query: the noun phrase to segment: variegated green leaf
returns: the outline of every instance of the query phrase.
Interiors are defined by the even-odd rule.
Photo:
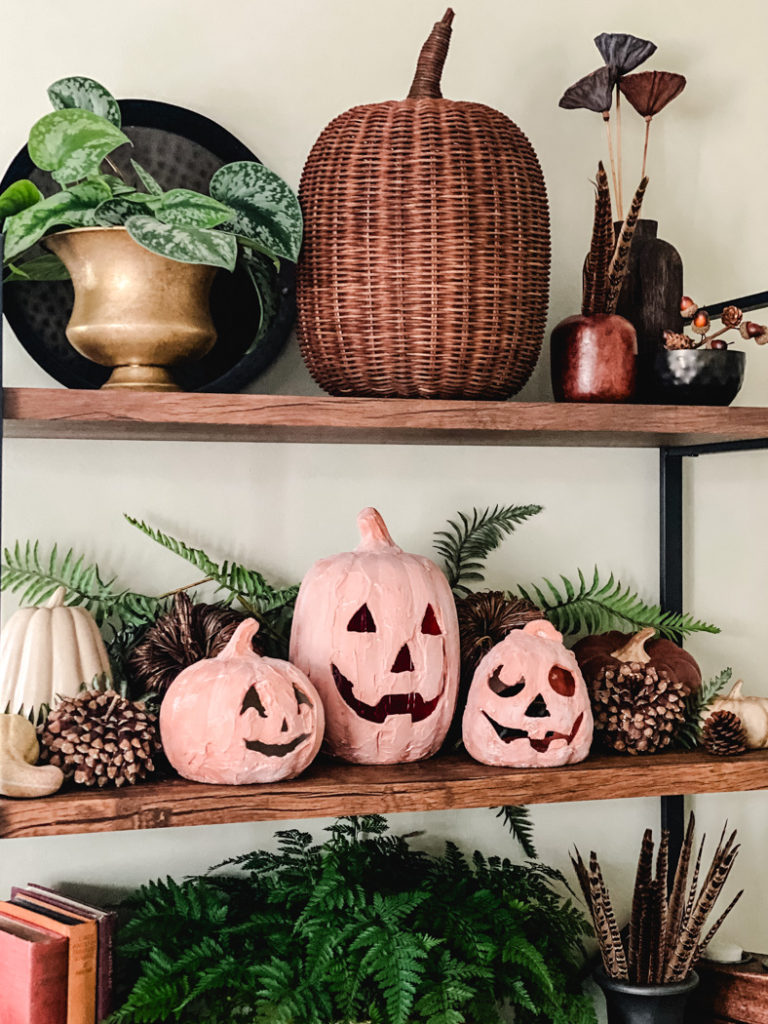
[[[62,261],[53,253],[47,253],[20,264],[14,264],[9,267],[10,274],[4,279],[4,283],[10,283],[16,281],[57,281],[68,280],[70,275]]]
[[[131,164],[140,181],[149,194],[156,196],[163,196],[163,189],[150,173],[136,161],[132,159]]]
[[[95,176],[91,176],[89,180],[96,178],[105,182],[109,186],[113,196],[117,196],[135,193],[135,189],[131,185],[127,184],[124,180],[112,174],[102,174]]]
[[[44,116],[31,129],[28,145],[30,157],[37,166],[52,173],[53,177],[60,185],[78,181],[98,171],[104,158],[115,149],[129,140],[114,124],[91,112],[78,109],[62,109]]]
[[[102,203],[93,211],[92,222],[94,226],[109,226],[124,225],[128,218],[143,213],[154,212],[155,207],[159,202],[159,198],[141,193],[132,192],[128,194],[114,196]]]
[[[84,183],[53,195],[7,219],[5,226],[5,260],[11,261],[57,227],[73,227],[88,224],[91,211],[109,197],[109,187],[100,182]]]
[[[14,215],[36,204],[42,199],[42,195],[34,184],[25,178],[11,184],[0,196],[0,223],[6,218]]]
[[[49,87],[48,96],[55,110],[76,108],[86,110],[105,118],[117,127],[121,128],[121,112],[117,101],[104,86],[92,79],[79,76],[73,76],[58,80]]]
[[[177,261],[222,267],[230,271],[234,269],[237,253],[237,244],[234,236],[222,231],[199,228],[184,228],[164,223],[150,216],[139,215],[129,218],[126,222],[126,227],[134,240],[149,250],[161,256]]]
[[[303,228],[302,214],[297,198],[290,188],[277,174],[260,164],[247,161],[239,161],[223,166],[213,176],[209,189],[211,196],[235,210],[233,229],[237,234],[251,237],[267,250],[268,254],[296,261],[300,250]]]
[[[164,194],[155,212],[157,218],[169,224],[207,228],[213,228],[233,220],[234,213],[230,208],[216,200],[195,191],[179,188],[168,191]]]
[[[252,284],[259,303],[260,315],[259,327],[246,352],[252,352],[264,337],[272,322],[279,306],[279,288],[275,269],[269,258],[262,255],[244,251],[243,256],[243,262]]]

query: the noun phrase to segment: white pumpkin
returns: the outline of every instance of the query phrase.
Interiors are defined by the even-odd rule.
[[[768,698],[752,696],[742,696],[743,681],[739,679],[726,696],[715,698],[702,716],[702,725],[714,712],[727,711],[736,714],[741,721],[746,733],[748,749],[759,749],[768,748]]]
[[[44,605],[22,608],[11,616],[0,637],[0,712],[16,713],[37,718],[41,705],[55,706],[57,698],[75,696],[84,684],[91,685],[96,677],[104,677],[105,686],[111,684],[111,673],[107,652],[96,622],[86,608],[63,605],[67,589],[60,587]]]

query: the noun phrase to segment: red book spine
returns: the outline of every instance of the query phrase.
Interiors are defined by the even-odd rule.
[[[29,927],[3,917],[0,921],[0,1024],[65,1024],[67,1016],[68,942],[66,938]]]

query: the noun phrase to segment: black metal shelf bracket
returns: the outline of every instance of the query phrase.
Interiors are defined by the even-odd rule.
[[[689,457],[768,449],[768,438],[660,448],[659,483],[660,507],[660,551],[659,584],[661,608],[665,611],[683,612],[683,460]],[[661,828],[669,832],[670,849],[669,864],[671,882],[684,838],[685,824],[685,799],[681,794],[661,797]]]

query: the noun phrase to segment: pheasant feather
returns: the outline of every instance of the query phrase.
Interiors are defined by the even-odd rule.
[[[610,191],[607,174],[601,161],[598,166],[596,182],[595,208],[591,243],[584,270],[583,283],[582,315],[590,315],[606,312],[608,277],[609,269],[615,245]]]
[[[643,177],[634,196],[629,210],[623,223],[609,269],[608,276],[606,307],[605,312],[613,314],[616,310],[621,289],[628,270],[630,250],[636,226],[640,213],[645,192],[648,182],[648,177]]]

